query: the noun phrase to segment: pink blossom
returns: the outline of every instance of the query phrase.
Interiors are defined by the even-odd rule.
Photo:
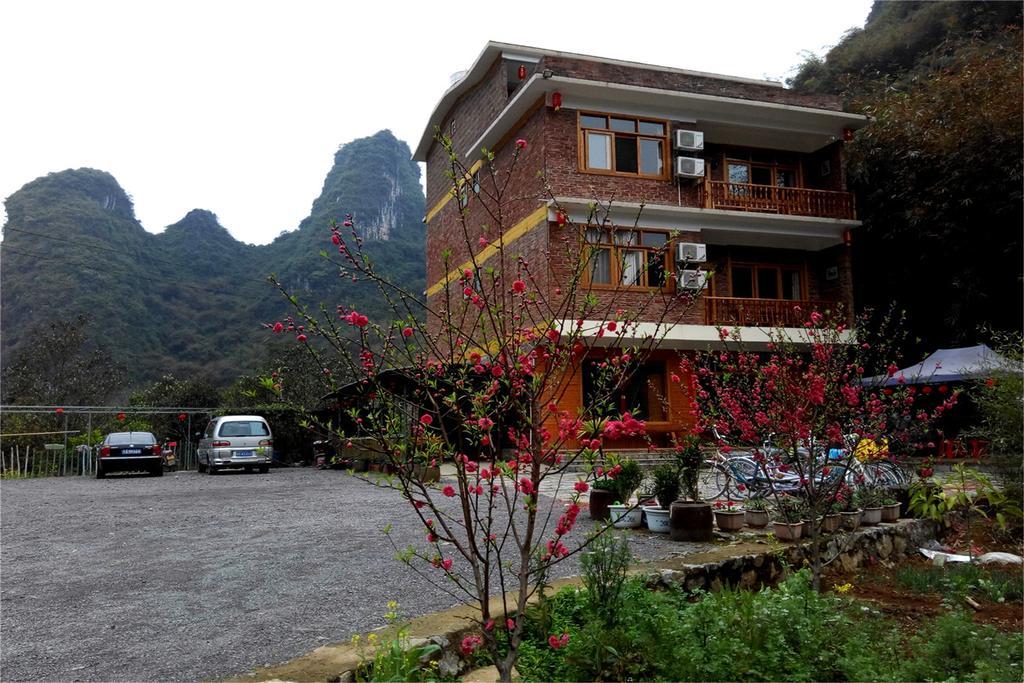
[[[553,649],[560,649],[566,646],[569,641],[569,636],[567,633],[563,633],[560,637],[556,635],[551,635],[548,640],[549,646]]]
[[[441,565],[446,572],[451,570],[453,563],[451,558],[446,558],[442,560]]]
[[[512,286],[512,290],[514,293],[521,294],[526,291],[526,284],[522,279],[518,279],[513,282]]]
[[[307,341],[307,336],[304,334],[300,334],[295,338],[301,343],[303,343]]]
[[[526,147],[527,143],[525,139],[520,138],[516,140],[515,145],[517,149],[522,149]]]
[[[433,423],[433,417],[429,414],[425,414],[421,415],[419,420],[422,425],[428,426]]]
[[[589,484],[585,481],[578,481],[574,484],[574,488],[577,492],[584,493],[589,490]]]
[[[402,331],[402,333],[403,337],[408,338],[414,335],[414,331],[412,327],[405,327]]]
[[[482,417],[477,420],[477,423],[480,428],[485,430],[489,429],[493,426],[493,422],[490,418],[486,417]]]
[[[480,637],[476,635],[468,635],[461,641],[460,650],[464,656],[469,656],[483,643]]]
[[[447,497],[455,497],[456,493],[455,489],[450,485],[446,485],[442,491],[443,495]]]
[[[282,323],[280,322],[276,322],[273,327],[273,331],[276,333],[279,333],[283,331],[284,327]]]

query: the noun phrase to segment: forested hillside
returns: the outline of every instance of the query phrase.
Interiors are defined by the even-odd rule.
[[[1022,323],[1022,151],[1024,147],[1022,105],[1021,3],[1004,2],[875,2],[864,28],[852,31],[822,59],[812,59],[803,65],[790,85],[800,90],[841,94],[850,109],[871,115],[875,120],[848,147],[848,185],[857,195],[858,216],[865,222],[854,244],[856,295],[861,306],[886,307],[893,299],[908,312],[916,353],[950,345],[973,344],[989,335],[983,328],[1020,331]]]
[[[8,198],[2,257],[2,354],[10,359],[32,342],[32,332],[52,323],[87,316],[85,335],[127,369],[129,385],[137,386],[166,374],[202,377],[222,386],[265,361],[268,336],[261,325],[290,312],[290,307],[266,279],[273,272],[304,302],[351,303],[371,312],[378,307],[373,299],[339,275],[318,253],[329,245],[329,220],[353,213],[367,241],[367,251],[386,267],[382,269],[420,291],[423,283],[424,200],[417,167],[406,144],[386,131],[342,146],[309,215],[296,230],[283,234],[269,245],[255,246],[236,241],[211,212],[197,208],[159,234],[146,233],[135,216],[131,199],[108,172],[90,169],[67,170],[36,179]]]

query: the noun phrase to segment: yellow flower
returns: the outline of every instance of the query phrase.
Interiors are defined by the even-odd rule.
[[[371,633],[367,635],[367,639],[368,641],[371,645],[376,643],[377,639],[377,635],[375,633]]]
[[[839,593],[842,594],[847,592],[853,588],[853,585],[850,583],[845,583],[841,585],[837,584],[834,584],[834,590]]]
[[[360,634],[356,634],[352,636],[351,641],[353,644],[357,644],[360,642],[361,638]]]
[[[392,611],[397,609],[398,605],[397,601],[393,600],[392,600],[387,603],[387,607]]]

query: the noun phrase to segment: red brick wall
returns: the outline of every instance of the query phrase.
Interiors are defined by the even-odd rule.
[[[455,150],[461,154],[474,143],[507,103],[508,97],[506,77],[500,57],[494,63],[480,82],[461,96],[451,108],[440,126],[442,132],[452,138]],[[450,182],[446,175],[450,168],[449,160],[440,145],[434,142],[427,156],[426,189],[426,205],[429,211],[450,188]],[[462,159],[468,168],[477,159]]]
[[[695,93],[841,111],[841,101],[837,96],[803,94],[780,87],[672,72],[640,67],[633,67],[565,57],[545,56],[537,66],[537,70],[552,69],[553,75]]]

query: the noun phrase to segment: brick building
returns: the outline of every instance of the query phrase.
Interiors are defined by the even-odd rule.
[[[664,306],[680,308],[649,313],[673,324],[636,378],[628,402],[639,405],[656,442],[687,427],[687,403],[680,387],[667,381],[679,353],[718,344],[717,325],[739,328],[745,342],[756,347],[769,342],[766,327],[798,328],[812,309],[853,309],[849,242],[858,222],[843,177],[843,141],[868,122],[865,117],[843,112],[836,97],[795,93],[775,83],[491,42],[444,94],[432,114],[413,156],[426,163],[427,297],[433,300],[458,283],[463,268],[493,259],[495,234],[486,234],[488,217],[465,198],[479,187],[480,149],[491,150],[499,167],[509,162],[518,138],[528,141],[515,166],[502,223],[504,246],[545,267],[537,272],[538,286],[553,289],[564,280],[558,210],[586,230],[591,256],[586,285],[595,293],[625,297],[689,291],[688,303],[666,296]],[[453,191],[448,154],[433,138],[438,129],[448,136],[469,175]],[[583,371],[571,383],[561,405],[570,410],[588,400]],[[479,248],[462,234],[460,215],[490,243]],[[607,205],[602,226],[594,225],[594,201]],[[666,397],[657,407],[650,392]]]

